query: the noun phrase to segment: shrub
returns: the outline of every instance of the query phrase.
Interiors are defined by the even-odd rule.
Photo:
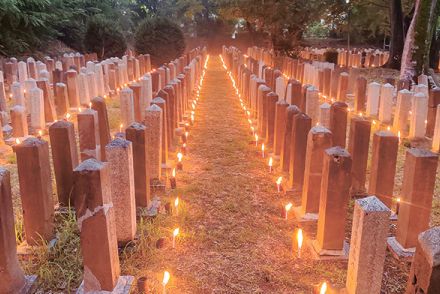
[[[98,17],[94,17],[89,20],[85,34],[84,39],[84,47],[87,52],[92,53],[97,53],[99,59],[106,58],[116,56],[122,56],[125,52],[127,48],[127,44],[123,34],[118,26],[117,27],[113,21]]]
[[[134,39],[136,52],[142,54],[150,54],[152,64],[155,66],[159,66],[179,57],[184,53],[185,47],[185,39],[182,31],[178,25],[167,19],[158,17],[159,18],[153,18],[147,19],[141,22],[135,33]]]

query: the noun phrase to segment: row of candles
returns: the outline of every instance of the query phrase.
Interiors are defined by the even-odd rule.
[[[255,129],[251,116],[251,112],[249,111],[241,97],[241,95],[234,79],[231,72],[227,68],[221,55],[220,56],[223,64],[223,68],[226,70],[231,81],[236,95],[239,99],[240,104],[243,110],[247,120],[249,124],[252,135],[255,140],[255,146],[259,149],[259,137]],[[303,232],[301,228],[296,231],[296,235],[295,237],[296,241],[293,247],[297,248],[296,256],[299,260],[301,258],[301,254],[304,238]],[[285,220],[287,220],[289,211],[290,211],[294,205],[290,202],[283,207],[283,215]],[[276,181],[277,191],[280,194],[283,190],[282,184],[283,180],[283,176],[279,176]],[[326,294],[328,289],[327,282],[322,282],[319,287],[319,294]],[[269,157],[268,162],[269,174],[273,173],[273,158]],[[266,151],[265,144],[261,142],[261,155],[263,159],[266,158]]]
[[[170,183],[171,189],[176,189],[176,170],[183,170],[183,161],[182,163],[184,153],[186,153],[186,148],[189,135],[189,132],[186,130],[183,137],[181,149],[177,154],[177,163],[175,168],[173,168],[171,177],[170,178]],[[200,78],[198,86],[196,92],[196,98],[192,100],[191,107],[191,113],[190,117],[191,125],[194,123],[195,117],[195,112],[198,102],[200,98],[200,91],[201,91],[208,64],[209,58],[209,54],[205,61],[204,65],[204,69]],[[166,294],[166,287],[169,282],[171,275],[169,271],[164,271],[163,276],[162,282],[162,286],[163,294]],[[172,248],[175,249],[177,239],[180,233],[180,228],[175,228],[172,232]],[[178,216],[179,214],[179,206],[180,200],[177,196],[174,201],[174,207],[175,215]],[[186,126],[190,125],[187,122],[185,125]]]

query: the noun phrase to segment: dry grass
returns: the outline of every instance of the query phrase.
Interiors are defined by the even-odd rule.
[[[196,116],[196,122],[190,133],[188,153],[184,160],[184,171],[178,174],[178,189],[161,196],[163,201],[171,201],[178,195],[181,200],[179,216],[159,215],[155,218],[138,220],[138,241],[120,251],[122,273],[138,277],[146,276],[151,293],[160,293],[163,271],[168,270],[172,274],[167,293],[310,293],[324,280],[330,283],[333,288],[343,288],[345,283],[346,262],[313,262],[305,252],[302,259],[297,259],[292,249],[292,236],[299,224],[293,218],[286,221],[280,218],[280,208],[288,202],[299,204],[299,196],[281,196],[276,193],[275,180],[277,175],[267,174],[267,161],[258,156],[255,146],[249,143],[251,139],[247,122],[242,113],[230,82],[217,57],[213,57],[210,62]],[[25,272],[40,275],[39,293],[72,293],[83,277],[78,235],[74,218],[72,214],[56,219],[59,242],[51,249],[36,249],[35,254],[21,259]],[[387,255],[383,284],[383,293],[402,293],[405,287],[409,265],[395,260]],[[0,155],[1,163],[11,170],[18,239],[22,239],[21,214],[17,174],[14,155],[8,147]],[[174,227],[179,227],[181,231],[176,250],[171,248],[170,242],[162,249],[157,249],[155,245],[158,238],[165,237],[170,240]],[[117,131],[119,123],[118,99],[108,100],[109,116],[112,132]],[[432,218],[432,224],[440,224],[440,186],[437,180]],[[403,174],[404,147],[400,146],[396,182],[396,193],[398,193]],[[306,239],[314,238],[315,226],[304,227]],[[346,236],[349,241],[351,230],[351,210],[346,228]]]

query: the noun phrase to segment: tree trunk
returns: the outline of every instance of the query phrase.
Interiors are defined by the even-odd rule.
[[[423,73],[427,73],[429,68],[429,52],[431,45],[433,25],[437,15],[437,0],[416,0],[414,15],[409,28],[402,57],[401,79],[413,79],[417,76]]]
[[[402,6],[401,0],[390,0],[390,12],[391,32],[391,36],[390,55],[389,60],[386,65],[386,67],[396,69],[400,69],[403,49],[404,49],[404,24]]]
[[[439,65],[439,57],[440,43],[440,39],[438,38],[436,29],[434,28],[433,32],[431,45],[430,52],[430,58],[429,56],[430,61],[429,63],[430,67],[434,69],[436,71],[438,71]]]

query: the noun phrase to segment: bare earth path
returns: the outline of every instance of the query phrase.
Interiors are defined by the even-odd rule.
[[[320,265],[314,262],[297,260],[292,252],[292,236],[297,226],[293,220],[286,221],[280,218],[280,208],[288,200],[276,193],[275,176],[268,173],[267,161],[258,156],[255,145],[250,144],[251,136],[248,123],[244,116],[230,80],[222,67],[219,57],[215,56],[210,59],[196,114],[196,122],[190,133],[188,153],[184,160],[184,171],[177,175],[180,190],[175,194],[181,196],[184,206],[179,216],[169,220],[163,220],[161,225],[170,227],[164,234],[170,235],[174,227],[180,227],[182,234],[176,249],[166,248],[146,258],[145,263],[137,264],[127,259],[127,272],[133,271],[133,267],[144,268],[138,274],[152,277],[159,282],[164,269],[170,271],[172,277],[169,286],[169,293],[311,293],[312,289],[310,285],[318,285],[324,278],[330,283],[342,285],[345,265]],[[152,288],[160,289],[160,285],[152,282]]]

